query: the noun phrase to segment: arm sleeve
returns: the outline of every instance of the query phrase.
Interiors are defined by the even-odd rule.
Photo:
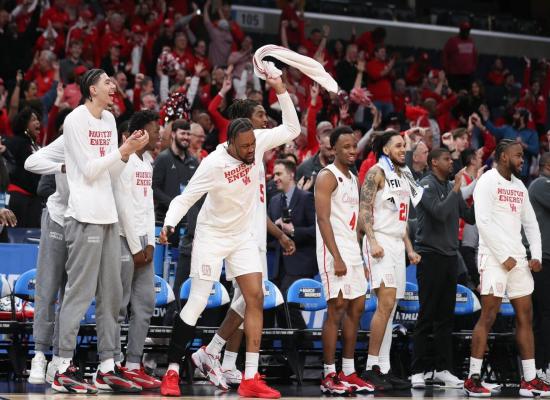
[[[490,120],[486,120],[488,121],[485,121],[485,125],[488,130],[497,140],[501,140],[503,137],[506,131],[506,127],[501,127],[499,128],[494,126]]]
[[[472,196],[477,183],[477,179],[474,179],[470,184],[462,186],[461,189],[462,198],[465,200]]]
[[[130,250],[132,254],[138,254],[142,249],[140,239],[135,230],[133,221],[135,221],[135,210],[131,203],[132,203],[132,181],[131,177],[133,174],[132,162],[129,162],[115,182],[113,189],[121,230],[126,238]]]
[[[80,133],[81,128],[76,126],[75,122],[71,120],[65,122],[64,129],[65,147],[67,151],[74,152],[74,159],[76,163],[76,166],[80,172],[86,179],[93,180],[97,178],[102,173],[116,166],[122,167],[126,164],[121,159],[121,154],[117,147],[103,157],[92,159],[87,158],[83,156],[87,153],[86,148],[87,146],[85,136]]]
[[[222,143],[227,140],[227,132],[228,120],[224,118],[222,114],[219,112],[218,108],[220,105],[222,100],[222,96],[218,93],[211,101],[208,107],[208,112],[211,116],[215,125],[219,132],[219,142]]]
[[[202,196],[210,191],[214,185],[213,168],[211,160],[212,157],[208,157],[201,162],[201,163],[186,187],[183,193],[175,197],[171,202],[165,217],[164,225],[175,227],[187,213],[190,207],[198,201]]]
[[[307,148],[311,150],[312,152],[316,152],[318,148],[318,144],[316,135],[317,135],[316,129],[317,113],[321,110],[322,106],[322,101],[320,96],[318,96],[317,104],[314,106],[310,105],[307,112],[307,120],[306,124],[307,130]]]
[[[485,244],[490,250],[492,254],[501,265],[508,257],[509,251],[495,232],[492,222],[492,210],[494,202],[494,198],[492,190],[494,186],[491,182],[487,182],[482,179],[476,187],[474,191],[475,217],[480,237],[482,237]]]
[[[453,208],[457,207],[457,199],[460,195],[452,190],[445,199],[441,201],[435,190],[430,187],[434,184],[429,184],[428,187],[424,186],[424,191],[422,196],[421,203],[424,208],[431,217],[441,222],[444,222]]]
[[[521,218],[522,225],[524,229],[525,234],[529,243],[532,258],[537,260],[542,261],[542,250],[541,235],[539,225],[534,210],[530,201],[528,192],[525,190],[526,196],[522,209]]]
[[[61,168],[65,161],[64,148],[64,137],[61,136],[49,145],[41,149],[27,158],[24,166],[27,171],[38,174],[43,175],[53,174],[61,172]]]
[[[256,135],[257,145],[256,152],[264,153],[266,151],[291,141],[299,135],[301,131],[300,124],[296,110],[288,92],[277,96],[282,110],[282,125],[270,130],[264,130],[263,134],[260,130],[255,131]]]

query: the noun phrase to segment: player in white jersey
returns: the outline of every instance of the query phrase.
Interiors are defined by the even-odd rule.
[[[118,319],[119,327],[116,341],[115,360],[125,378],[147,390],[159,388],[161,381],[147,374],[141,365],[143,350],[150,323],[155,307],[155,293],[153,259],[155,244],[155,221],[152,184],[153,169],[152,164],[153,160],[149,153],[154,150],[160,140],[158,114],[152,111],[145,110],[134,113],[129,122],[129,132],[143,130],[148,132],[149,142],[144,148],[131,155],[124,169],[114,183],[114,192],[120,224],[122,300]],[[120,366],[124,356],[121,352],[120,326],[126,319],[129,305],[131,310],[127,337],[126,361],[124,367]]]
[[[483,359],[487,344],[487,336],[491,329],[501,305],[502,298],[507,295],[515,311],[516,338],[519,354],[522,360],[523,377],[520,384],[519,396],[532,397],[550,397],[550,386],[536,376],[532,322],[532,304],[531,295],[534,289],[534,283],[531,271],[536,272],[541,271],[542,247],[539,226],[525,186],[519,177],[523,166],[523,147],[521,142],[510,140],[503,140],[498,143],[495,153],[496,167],[482,175],[474,191],[475,215],[480,237],[478,263],[481,291],[481,314],[473,332],[469,376],[464,383],[465,392],[471,397],[491,397],[491,391],[482,384],[480,376]],[[522,242],[522,227],[530,245],[531,259],[527,260],[526,250]]]
[[[257,372],[261,334],[263,326],[263,298],[262,269],[257,245],[253,237],[254,212],[259,184],[258,164],[266,151],[292,140],[300,134],[300,126],[296,111],[280,77],[266,80],[275,89],[283,112],[283,124],[264,135],[262,130],[254,130],[249,119],[237,119],[232,121],[228,129],[228,143],[219,147],[203,160],[183,193],[172,201],[168,210],[161,235],[161,240],[165,241],[173,229],[190,208],[202,195],[208,194],[198,216],[191,265],[191,292],[188,301],[175,321],[168,354],[170,365],[161,387],[161,395],[179,395],[179,363],[194,335],[196,322],[204,309],[212,287],[212,282],[219,280],[223,259],[225,262],[227,279],[236,279],[246,303],[245,320],[244,324],[247,350],[245,374],[237,391],[244,397],[279,398],[280,393],[266,385]]]
[[[356,177],[349,169],[354,166],[357,155],[357,141],[351,128],[346,126],[342,126],[333,130],[330,136],[330,145],[335,151],[335,161],[319,172],[315,186],[317,260],[327,302],[327,317],[323,324],[323,342],[324,376],[320,386],[322,393],[339,394],[374,391],[374,387],[357,376],[354,364],[354,357],[358,325],[364,310],[368,271],[364,265],[356,229],[359,210],[359,185]],[[343,324],[342,370],[337,376],[335,365],[335,354],[339,328]]]
[[[208,345],[204,346],[192,355],[193,362],[199,369],[214,385],[225,388],[229,385],[239,385],[242,379],[242,374],[236,367],[236,361],[243,336],[242,325],[244,314],[244,304],[241,291],[234,280],[234,293],[230,309],[226,317],[215,335]],[[255,221],[253,235],[259,249],[263,280],[268,279],[266,247],[267,232],[279,240],[286,254],[291,255],[295,250],[294,242],[269,219],[266,212],[266,193],[265,170],[263,161],[258,164],[259,183],[254,220]],[[262,129],[264,134],[270,134],[269,130],[265,130],[267,123],[267,115],[263,106],[252,100],[247,99],[243,100],[235,100],[228,110],[231,119],[247,118],[251,120],[254,129]],[[222,363],[221,367],[219,361],[221,351],[224,345],[226,346]]]
[[[370,382],[379,390],[404,389],[411,387],[408,382],[390,374],[390,355],[393,318],[398,300],[404,297],[406,279],[405,250],[413,264],[420,261],[420,256],[415,253],[407,232],[408,209],[410,204],[411,182],[404,175],[409,173],[405,163],[405,150],[404,141],[398,131],[390,130],[376,134],[373,144],[378,163],[369,170],[361,190],[361,199],[359,219],[359,226],[361,237],[365,234],[363,252],[370,270],[372,286],[376,293],[378,300],[377,308],[371,322],[371,332],[369,342],[369,352],[364,379]]]

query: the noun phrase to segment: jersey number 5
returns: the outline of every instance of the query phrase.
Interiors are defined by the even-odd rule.
[[[408,204],[404,203],[401,203],[400,205],[399,216],[399,220],[402,221],[407,221],[408,213]]]
[[[265,201],[265,195],[264,184],[260,184],[260,199],[261,203],[264,203]]]

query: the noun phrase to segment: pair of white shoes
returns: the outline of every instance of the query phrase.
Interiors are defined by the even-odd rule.
[[[29,384],[42,384],[47,383],[51,384],[53,381],[58,368],[57,362],[55,361],[48,362],[43,353],[37,353],[33,358],[31,362],[31,368],[28,380]]]
[[[212,356],[206,352],[206,347],[204,346],[190,356],[195,366],[200,372],[204,376],[215,386],[224,391],[228,390],[230,385],[232,386],[236,386],[240,384],[242,379],[242,374],[238,369],[226,370],[222,370],[219,356]]]
[[[426,386],[426,379],[431,379],[434,385],[445,388],[456,389],[463,389],[464,381],[455,376],[447,370],[443,371],[436,371],[425,373],[419,373],[411,376],[411,384],[413,389],[424,389]],[[502,385],[483,382],[484,387],[492,392],[499,392]]]

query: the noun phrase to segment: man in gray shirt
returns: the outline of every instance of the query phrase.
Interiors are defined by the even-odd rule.
[[[542,271],[533,275],[535,283],[535,288],[533,296],[535,335],[535,356],[538,376],[548,379],[550,372],[550,296],[547,295],[550,288],[550,152],[546,152],[540,159],[540,177],[533,181],[529,187],[529,197],[536,215],[541,233],[542,245]]]

